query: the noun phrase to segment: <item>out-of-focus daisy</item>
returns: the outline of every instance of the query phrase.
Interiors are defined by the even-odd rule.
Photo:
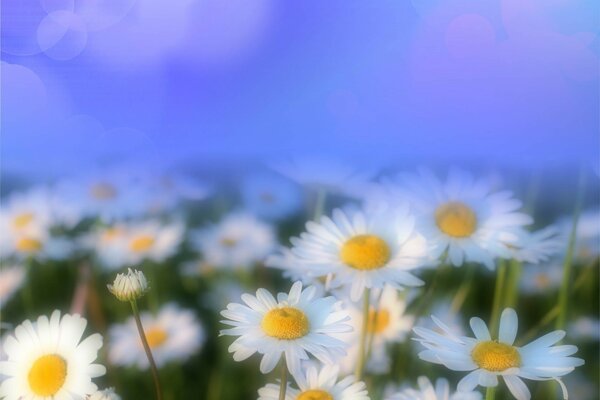
[[[532,264],[525,264],[522,269],[522,275],[519,284],[524,293],[535,294],[548,293],[554,289],[557,289],[561,284],[563,276],[563,269],[561,264],[556,260],[549,263],[544,263],[536,265]]]
[[[48,230],[54,223],[50,206],[48,192],[40,188],[35,188],[24,192],[16,192],[10,195],[3,202],[0,212],[0,222],[3,235],[15,235]]]
[[[138,264],[145,260],[157,262],[162,262],[171,256],[175,254],[183,238],[184,227],[180,222],[167,223],[152,219],[136,223],[116,224],[99,228],[82,239],[84,245],[91,249],[100,264],[109,269],[116,269],[126,265]]]
[[[166,173],[160,171],[154,174],[148,174],[143,179],[143,188],[148,192],[145,196],[145,203],[139,206],[146,209],[149,214],[155,214],[173,210],[182,201],[199,201],[208,197],[212,191],[210,187],[205,183],[191,176],[177,172],[170,172]]]
[[[249,214],[236,212],[225,217],[220,223],[208,227],[195,233],[193,240],[196,246],[201,252],[205,262],[210,265],[217,267],[234,268],[248,268],[259,262],[263,262],[266,257],[276,246],[276,236],[272,226],[261,221]]]
[[[563,250],[567,241],[566,237],[560,236],[558,231],[555,227],[551,226],[534,232],[530,232],[523,229],[519,229],[515,231],[518,238],[513,244],[507,246],[511,254],[510,258],[523,262],[534,264],[549,260],[553,256],[557,254]]]
[[[576,257],[585,260],[592,259],[600,254],[600,208],[594,208],[583,211],[580,215],[577,223],[576,242]],[[571,215],[560,219],[557,223],[562,232],[570,232],[572,228],[573,220]]]
[[[91,379],[104,375],[106,371],[104,366],[93,363],[102,344],[102,336],[96,333],[82,340],[81,339],[88,321],[78,315],[64,314],[61,319],[60,312],[56,309],[49,319],[45,316],[40,316],[35,324],[28,320],[16,327],[14,334],[7,337],[3,344],[8,360],[0,362],[0,373],[7,377],[0,386],[0,397],[8,400],[27,399],[38,400],[50,399],[80,399],[97,391],[97,387]]]
[[[280,176],[273,174],[258,174],[247,177],[243,182],[242,187],[242,195],[244,203],[247,209],[258,216],[270,220],[279,220],[289,216],[298,211],[302,204],[302,194],[300,188],[292,182]]]
[[[442,182],[426,170],[417,175],[400,175],[400,194],[410,199],[416,214],[418,230],[426,237],[433,247],[432,254],[436,258],[447,252],[447,258],[454,266],[459,266],[466,262],[477,262],[485,264],[490,269],[494,269],[494,258],[508,258],[512,255],[508,248],[520,248],[518,230],[532,222],[531,217],[518,211],[522,203],[514,198],[509,191],[493,192],[485,180],[474,180],[470,175],[456,171],[450,173],[446,181]]]
[[[117,394],[115,392],[114,388],[109,388],[107,389],[98,391],[95,393],[89,396],[87,400],[121,400],[121,397]]]
[[[53,237],[48,231],[40,229],[28,229],[27,232],[22,232],[15,234],[0,235],[0,253],[7,258],[11,257],[19,260],[32,259],[47,260],[45,259],[61,260],[70,256],[74,249],[72,243],[64,237]]]
[[[470,392],[457,392],[451,393],[449,384],[447,380],[443,378],[438,378],[435,383],[435,387],[428,378],[424,376],[420,376],[418,379],[418,389],[408,388],[401,391],[386,398],[388,400],[480,400],[482,397],[481,393],[472,391]]]
[[[146,312],[140,315],[148,343],[157,366],[160,367],[171,361],[184,361],[196,353],[204,341],[205,337],[203,328],[197,319],[193,311],[180,308],[174,304],[170,303],[162,307],[156,316]],[[111,327],[109,333],[110,338],[109,359],[112,364],[125,366],[134,365],[141,369],[149,369],[149,363],[139,338],[134,318],[130,317],[124,324],[118,324]]]
[[[348,376],[338,381],[339,369],[335,366],[323,366],[319,369],[310,364],[304,372],[294,377],[298,388],[294,388],[289,385],[286,391],[286,400],[369,400],[367,389],[365,383],[361,381],[356,382],[354,376]],[[279,385],[269,384],[258,390],[258,400],[275,400],[279,399]]]
[[[235,361],[242,361],[257,352],[263,355],[260,367],[261,373],[267,373],[273,370],[281,357],[285,356],[288,369],[292,374],[297,374],[300,370],[301,361],[308,359],[311,354],[322,362],[331,364],[340,359],[345,353],[346,344],[342,341],[334,338],[333,334],[349,331],[351,327],[344,323],[350,318],[345,311],[339,310],[340,305],[334,297],[314,298],[316,288],[310,287],[302,290],[302,282],[295,282],[288,293],[278,293],[277,300],[265,289],[258,289],[255,296],[246,293],[241,297],[245,304],[231,303],[221,313],[226,319],[221,322],[232,327],[221,331],[222,335],[239,336],[229,347]]]
[[[466,334],[464,329],[465,323],[461,314],[452,308],[452,303],[451,299],[441,298],[435,301],[431,309],[431,315],[444,315],[444,324],[455,336],[462,336]],[[415,325],[435,331],[439,333],[444,333],[431,318],[420,317]]]
[[[4,305],[22,285],[24,281],[26,276],[26,272],[25,268],[20,265],[13,265],[0,268],[0,307],[3,307]]]
[[[577,347],[572,345],[553,345],[564,338],[565,331],[554,331],[545,335],[522,347],[513,346],[517,333],[518,321],[516,312],[512,309],[505,309],[501,315],[498,340],[492,340],[485,322],[479,318],[471,318],[470,324],[476,338],[457,336],[448,329],[443,322],[432,316],[437,325],[443,330],[442,334],[420,327],[413,328],[418,337],[417,341],[427,348],[418,354],[421,359],[437,364],[441,364],[452,370],[461,371],[470,371],[458,384],[458,391],[472,391],[479,385],[486,387],[493,387],[498,385],[498,376],[502,376],[508,388],[517,400],[527,400],[531,398],[530,391],[521,379],[544,380],[554,379],[562,385],[561,377],[573,371],[575,367],[583,365],[584,360],[570,356],[577,352]]]
[[[569,325],[569,330],[570,334],[573,339],[580,340],[587,340],[600,341],[600,319],[593,317],[586,316],[584,317],[579,317]]]
[[[311,271],[307,269],[305,264],[288,248],[283,246],[280,246],[278,251],[270,255],[266,258],[265,265],[268,267],[274,268],[282,270],[284,277],[289,279],[292,281],[301,281],[304,285],[311,286],[315,286],[319,295],[323,295],[326,291],[325,287],[326,281],[325,277],[319,277],[314,275]]]
[[[349,215],[338,209],[334,210],[332,218],[323,217],[319,224],[311,221],[306,224],[306,231],[298,238],[291,238],[293,253],[313,276],[325,276],[332,274],[332,288],[344,285],[350,288],[350,297],[354,301],[359,299],[365,288],[383,288],[386,284],[398,289],[404,286],[418,286],[424,283],[408,271],[423,265],[427,247],[425,239],[414,231],[414,219],[408,212],[408,207],[400,207],[393,211],[372,213],[367,215],[359,211]]]
[[[373,171],[365,171],[331,158],[307,157],[290,160],[272,165],[273,168],[280,173],[310,190],[317,191],[325,191],[329,193],[339,193],[354,197],[359,197],[362,195],[361,191],[370,178],[374,175]]]

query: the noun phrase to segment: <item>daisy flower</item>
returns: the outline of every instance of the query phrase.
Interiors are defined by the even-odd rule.
[[[5,304],[21,286],[22,286],[26,276],[26,270],[22,266],[18,265],[13,265],[0,268],[0,307],[3,307]]]
[[[572,345],[553,345],[564,338],[565,331],[553,331],[522,347],[514,346],[518,325],[517,313],[512,309],[506,308],[501,315],[498,340],[492,340],[490,333],[484,321],[479,318],[471,318],[470,322],[475,338],[457,336],[448,329],[443,322],[432,316],[436,324],[443,330],[442,334],[423,328],[414,328],[415,333],[420,337],[416,339],[427,349],[418,354],[421,359],[437,364],[441,364],[452,370],[461,371],[470,371],[458,384],[458,391],[472,391],[479,385],[486,387],[493,387],[498,385],[498,376],[502,377],[508,388],[517,400],[527,400],[531,398],[530,392],[522,379],[541,380],[554,379],[560,383],[566,397],[566,389],[559,378],[585,363],[582,359],[570,356],[577,352],[577,347]]]
[[[534,232],[530,232],[523,229],[514,230],[517,236],[517,240],[511,245],[506,246],[511,254],[510,258],[514,259],[521,262],[526,262],[532,264],[537,264],[541,262],[547,261],[553,256],[557,254],[564,249],[567,242],[567,238],[559,236],[559,232],[555,227],[551,226]]]
[[[40,188],[36,188],[23,192],[17,192],[10,195],[3,202],[0,212],[0,223],[4,234],[16,235],[26,233],[32,230],[36,231],[49,229],[54,223],[49,200],[48,192]]]
[[[475,262],[482,263],[490,269],[494,269],[494,258],[511,258],[510,247],[520,248],[518,230],[532,222],[531,217],[518,211],[522,203],[514,198],[509,191],[493,192],[486,180],[474,180],[470,175],[455,171],[450,173],[446,182],[441,182],[432,174],[423,170],[419,175],[402,175],[397,190],[400,195],[409,198],[416,214],[418,230],[424,235],[433,247],[431,255],[438,258],[447,251],[447,259],[455,266],[459,266],[466,262]]]
[[[317,294],[321,295],[325,294],[326,290],[325,285],[327,280],[322,277],[314,276],[306,266],[288,247],[280,246],[277,252],[268,256],[265,261],[265,266],[282,270],[282,276],[292,281],[300,281],[307,286],[315,286],[317,290]]]
[[[362,212],[355,212],[349,215],[339,209],[333,210],[333,218],[323,217],[319,223],[309,221],[306,225],[307,232],[301,234],[300,238],[290,238],[293,245],[292,252],[313,276],[325,276],[332,274],[331,287],[346,285],[350,288],[350,296],[353,301],[357,301],[363,293],[365,288],[383,288],[386,284],[400,290],[403,286],[418,286],[424,283],[408,271],[423,265],[427,251],[426,243],[423,237],[414,231],[414,218],[408,213],[408,207],[404,206],[392,211],[383,211],[366,215]]]
[[[300,374],[295,378],[298,388],[294,388],[288,385],[285,400],[369,400],[368,394],[365,383],[361,381],[356,382],[354,376],[348,376],[338,381],[339,371],[338,367],[325,365],[318,369],[314,366],[310,365]],[[269,384],[258,390],[258,400],[278,400],[280,387],[274,384]]]
[[[600,254],[600,208],[591,208],[582,212],[579,217],[577,225],[576,250],[576,256],[583,260],[591,260]],[[557,224],[558,224],[562,232],[570,232],[572,228],[573,222],[572,216],[567,216],[560,219]],[[564,250],[566,251],[566,245]]]
[[[283,354],[289,371],[293,374],[299,373],[301,361],[308,359],[311,354],[322,362],[331,364],[345,355],[346,343],[331,336],[337,333],[349,331],[351,327],[345,323],[349,318],[348,314],[340,309],[341,305],[334,297],[314,298],[316,289],[312,286],[302,290],[302,282],[295,282],[288,293],[278,293],[277,300],[265,289],[258,289],[255,296],[244,294],[241,300],[246,304],[232,303],[221,313],[226,319],[221,322],[232,327],[221,331],[221,335],[239,336],[229,347],[235,361],[242,361],[257,352],[263,355],[259,370],[265,374],[273,370]]]
[[[216,267],[235,268],[251,268],[254,264],[264,261],[265,257],[277,246],[275,232],[272,226],[260,221],[255,217],[249,214],[236,212],[225,217],[220,223],[203,229],[195,233],[193,241],[202,254],[205,262]]]
[[[50,317],[40,316],[35,324],[28,320],[16,327],[14,334],[7,337],[3,344],[8,360],[0,362],[0,372],[7,377],[0,386],[0,397],[9,400],[23,399],[44,400],[49,398],[62,399],[80,399],[97,391],[97,387],[91,379],[104,375],[106,371],[104,366],[93,363],[102,344],[102,336],[97,333],[81,340],[88,321],[78,315],[64,314],[61,319],[60,313],[57,309]]]
[[[115,392],[114,388],[109,388],[104,390],[98,391],[95,393],[89,396],[87,400],[121,400],[121,397],[117,394]]]
[[[182,309],[171,303],[162,307],[156,316],[144,311],[140,316],[147,340],[157,366],[161,367],[170,361],[184,361],[198,351],[205,339],[204,331],[193,311]],[[110,345],[108,356],[112,364],[124,366],[134,365],[141,369],[149,369],[149,363],[139,338],[134,318],[130,317],[125,323],[112,326],[109,331]]]
[[[523,292],[529,294],[539,294],[548,293],[560,287],[563,277],[563,266],[557,261],[545,264],[525,264],[522,269],[522,275],[519,281],[520,286]]]
[[[477,392],[460,392],[450,393],[450,387],[448,382],[446,379],[442,378],[437,379],[434,386],[428,378],[424,376],[420,376],[418,379],[418,389],[408,388],[403,390],[396,394],[386,397],[386,400],[480,400],[482,397],[481,393]]]
[[[600,320],[596,317],[584,316],[578,318],[569,325],[569,330],[571,333],[571,335],[574,339],[586,341],[584,340],[600,341]]]
[[[287,217],[298,211],[302,205],[302,193],[299,186],[289,180],[274,174],[257,174],[247,177],[242,184],[242,197],[245,205],[248,210],[260,217],[269,220],[279,220]]]
[[[25,232],[20,232],[16,234],[6,234],[0,235],[0,253],[7,257],[11,257],[19,260],[32,259],[45,260],[49,259],[56,260],[60,260],[65,259],[72,255],[74,248],[71,242],[64,237],[53,237],[48,230],[34,228],[36,229],[29,229]]]

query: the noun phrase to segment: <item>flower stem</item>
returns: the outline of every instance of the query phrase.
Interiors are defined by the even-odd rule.
[[[285,400],[287,387],[287,368],[286,364],[285,355],[281,357],[281,374],[280,385],[279,400]]]
[[[143,327],[141,322],[140,315],[136,300],[130,302],[137,327],[144,349],[150,365],[155,387],[156,395],[157,400],[162,400],[162,391],[160,385],[157,368],[149,345],[146,338]]]
[[[495,398],[496,387],[487,387],[486,391],[486,395],[485,400],[494,400]]]
[[[491,316],[490,321],[490,332],[493,337],[498,335],[499,320],[500,312],[502,307],[502,303],[505,279],[506,277],[506,260],[501,260],[498,265],[497,272]]]
[[[559,309],[559,313],[556,322],[556,329],[564,329],[566,323],[566,319],[568,306],[568,299],[570,290],[572,263],[576,241],[578,220],[582,205],[584,196],[585,176],[583,171],[580,176],[578,192],[573,217],[573,221],[570,233],[567,251],[563,265],[563,275],[561,287],[559,293],[558,305]]]
[[[365,288],[363,295],[363,299],[362,326],[361,330],[359,346],[358,359],[356,366],[355,373],[355,379],[358,381],[362,379],[363,372],[366,361],[366,345],[368,329],[369,316],[370,288]]]

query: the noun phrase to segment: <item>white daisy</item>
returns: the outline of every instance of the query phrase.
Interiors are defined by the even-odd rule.
[[[13,265],[9,266],[4,266],[0,268],[0,308],[4,306],[5,304],[21,286],[22,286],[26,276],[26,272],[25,268],[19,265]]]
[[[0,235],[0,253],[7,258],[13,258],[19,260],[32,259],[45,260],[49,259],[56,260],[62,260],[71,256],[74,250],[74,246],[66,237],[52,236],[49,231],[43,229],[33,228],[25,231],[13,234],[4,234]]]
[[[95,393],[89,396],[87,400],[121,400],[121,397],[117,394],[115,392],[114,388],[109,388],[107,389],[98,391]]]
[[[306,231],[298,238],[290,238],[293,245],[292,252],[313,276],[326,276],[332,274],[331,287],[346,285],[351,286],[350,293],[353,302],[359,299],[365,288],[383,288],[386,284],[398,289],[404,286],[418,286],[424,283],[408,271],[423,265],[427,251],[426,243],[423,237],[414,231],[414,219],[409,213],[407,207],[400,207],[393,211],[383,211],[366,215],[360,211],[349,215],[338,209],[334,210],[332,219],[323,216],[319,224],[311,221],[306,224]]]
[[[334,297],[314,298],[315,288],[309,287],[302,291],[302,282],[295,282],[288,293],[278,293],[277,300],[265,289],[258,289],[255,296],[246,293],[241,297],[245,304],[231,303],[221,314],[227,319],[222,322],[233,327],[221,331],[221,335],[239,336],[229,348],[235,361],[242,361],[257,352],[263,355],[260,367],[261,373],[267,373],[273,370],[284,354],[288,369],[293,374],[299,373],[301,361],[308,359],[311,354],[322,362],[333,363],[345,354],[346,343],[331,336],[337,333],[349,331],[351,327],[345,323],[349,318],[347,313],[339,310],[340,304]]]
[[[386,398],[386,400],[480,400],[482,397],[481,393],[477,392],[456,392],[451,394],[449,384],[447,380],[443,378],[438,378],[435,383],[435,387],[429,379],[423,375],[418,378],[418,389],[408,388],[401,391]]]
[[[600,208],[592,208],[583,211],[580,215],[577,223],[576,240],[576,257],[584,260],[592,260],[600,254]],[[557,223],[562,232],[568,233],[572,230],[573,221],[572,216],[567,216],[560,219]]]
[[[82,239],[82,244],[93,251],[98,263],[108,269],[117,269],[124,266],[139,264],[146,260],[159,263],[164,261],[175,254],[183,239],[184,229],[183,224],[179,222],[166,223],[153,219],[140,222],[115,224],[108,226],[100,227]]]
[[[268,256],[265,261],[265,266],[282,270],[284,277],[292,281],[300,281],[307,286],[315,286],[318,295],[324,295],[326,292],[325,283],[326,285],[326,279],[314,275],[306,266],[288,247],[280,246],[277,252]]]
[[[444,324],[454,335],[459,336],[465,335],[465,322],[461,314],[452,308],[452,299],[444,298],[440,298],[436,300],[431,308],[431,315],[444,315]],[[420,327],[433,330],[439,333],[443,333],[443,332],[434,321],[430,318],[423,316],[418,319],[416,325]]]
[[[15,192],[10,195],[4,200],[0,209],[0,222],[3,234],[9,234],[13,235],[22,234],[33,231],[48,230],[54,223],[47,190],[40,188],[34,188],[24,192]]]
[[[201,252],[205,262],[216,267],[233,268],[250,268],[255,264],[263,261],[266,257],[277,245],[275,232],[272,226],[260,221],[255,217],[247,213],[234,212],[223,219],[220,223],[203,229],[195,233],[193,240],[196,246]]]
[[[572,372],[575,367],[583,365],[584,361],[580,358],[570,357],[577,351],[577,347],[572,345],[553,345],[564,338],[565,331],[553,331],[522,347],[512,345],[517,335],[518,321],[516,312],[512,309],[506,308],[501,315],[498,340],[492,340],[485,322],[479,318],[471,318],[470,324],[476,338],[455,336],[440,320],[432,316],[436,324],[443,330],[443,335],[424,328],[414,328],[415,333],[421,337],[417,339],[426,349],[418,354],[421,359],[437,364],[441,364],[452,370],[461,371],[471,371],[458,384],[458,391],[472,391],[479,385],[486,387],[493,387],[498,385],[498,376],[502,376],[508,388],[517,400],[527,400],[531,398],[531,393],[521,378],[535,380],[556,380],[562,385],[560,377]]]
[[[348,376],[338,381],[339,369],[335,366],[329,366],[325,365],[318,369],[314,366],[310,365],[300,374],[295,378],[298,388],[294,388],[288,385],[286,392],[286,400],[369,400],[368,394],[365,383],[361,381],[356,382],[354,376]],[[258,390],[258,400],[275,400],[279,399],[279,395],[280,385],[269,384]]]
[[[522,275],[519,281],[520,287],[524,293],[533,294],[541,294],[548,293],[555,289],[559,288],[561,284],[563,276],[563,268],[561,264],[558,260],[552,261],[554,262],[539,264],[525,264],[522,268]]]
[[[400,175],[399,195],[409,198],[417,216],[417,228],[427,239],[433,247],[431,255],[437,258],[446,252],[448,260],[455,266],[459,266],[466,262],[477,262],[485,264],[488,268],[493,269],[495,257],[508,258],[512,255],[508,247],[519,248],[519,236],[517,230],[532,222],[531,217],[518,211],[522,203],[514,198],[509,191],[493,192],[487,180],[474,180],[470,175],[455,171],[450,173],[446,181],[442,183],[432,174],[423,170],[419,175]]]
[[[0,397],[7,400],[28,399],[36,400],[55,399],[80,399],[95,392],[98,388],[91,379],[104,375],[106,371],[104,366],[93,363],[102,344],[102,336],[96,333],[80,341],[88,321],[78,315],[64,314],[61,319],[60,312],[56,309],[49,319],[45,316],[40,316],[35,324],[28,320],[17,326],[13,335],[8,336],[3,345],[8,358],[0,363],[0,372],[7,377],[0,386]]]
[[[510,258],[514,259],[518,261],[533,264],[537,264],[541,262],[547,261],[553,256],[562,251],[565,247],[567,241],[566,237],[559,235],[559,231],[555,227],[551,226],[534,232],[530,232],[524,229],[519,229],[515,230],[518,239],[512,244],[507,246],[510,253]]]
[[[569,331],[574,339],[583,341],[587,340],[600,341],[600,320],[596,317],[584,316],[578,318],[572,322],[569,326]]]
[[[302,205],[302,193],[299,186],[289,180],[274,174],[258,174],[247,177],[243,182],[242,187],[242,195],[244,203],[247,209],[258,216],[270,220],[279,220],[287,217],[298,211]]]
[[[193,311],[180,308],[174,304],[170,303],[162,307],[156,316],[144,311],[140,316],[147,340],[152,352],[156,364],[159,368],[170,361],[182,361],[187,359],[197,352],[205,339],[204,331]],[[112,364],[126,366],[134,365],[141,369],[147,369],[149,364],[138,333],[134,318],[130,317],[126,323],[112,326],[109,331],[110,341],[108,357]]]

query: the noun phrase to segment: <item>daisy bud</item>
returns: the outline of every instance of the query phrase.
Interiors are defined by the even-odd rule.
[[[108,290],[118,299],[122,301],[132,301],[140,298],[149,290],[148,283],[144,274],[140,271],[129,269],[127,273],[119,274],[118,273],[112,285],[107,285]]]

